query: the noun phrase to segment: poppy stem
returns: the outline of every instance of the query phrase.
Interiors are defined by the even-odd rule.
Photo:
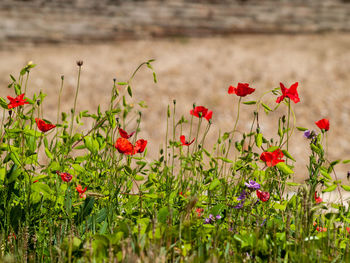
[[[288,98],[288,103],[287,101],[288,106],[288,110],[287,123],[287,146],[286,144],[287,151],[288,153],[289,145],[289,133],[290,117],[291,107],[290,98]],[[288,157],[286,160],[286,165],[288,161]]]
[[[231,147],[232,142],[234,134],[236,130],[240,114],[240,106],[242,97],[240,97],[239,100],[237,110],[237,114],[233,130],[232,129],[231,134],[228,147],[226,153],[225,158],[227,158],[229,153],[229,151]]]
[[[70,131],[70,137],[72,136],[74,120],[76,109],[77,100],[79,88],[80,86],[80,81],[81,69],[81,65],[79,66],[78,77],[76,91],[74,101],[74,106],[72,114],[71,124]]]

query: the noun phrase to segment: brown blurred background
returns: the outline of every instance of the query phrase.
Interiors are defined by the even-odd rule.
[[[65,75],[65,84],[63,92],[64,110],[69,111],[73,104],[77,73],[76,59],[84,61],[78,105],[78,110],[88,109],[94,113],[99,105],[106,110],[114,77],[123,82],[128,79],[133,70],[142,62],[152,58],[156,59],[153,65],[158,77],[158,83],[154,85],[151,71],[146,68],[141,70],[133,83],[134,101],[144,100],[149,107],[143,110],[142,137],[149,140],[149,157],[156,157],[160,146],[165,141],[166,108],[176,98],[178,118],[182,115],[189,119],[189,111],[194,103],[205,106],[214,111],[212,128],[208,135],[208,148],[217,138],[218,134],[232,129],[235,118],[237,97],[227,94],[227,87],[242,82],[250,83],[256,92],[243,100],[254,100],[268,90],[279,86],[279,81],[289,86],[298,80],[301,102],[293,105],[296,115],[297,125],[317,130],[314,121],[329,117],[331,125],[329,133],[329,159],[350,159],[350,13],[350,0],[194,0],[190,1],[170,0],[136,1],[128,0],[1,0],[0,5],[0,80],[1,97],[15,94],[7,88],[10,73],[16,76],[21,68],[30,60],[39,66],[31,71],[28,96],[41,90],[48,95],[45,102],[44,118],[56,121],[57,99],[61,75]],[[297,161],[296,177],[298,182],[305,177],[309,151],[308,143],[301,133],[296,130],[291,140],[290,151]],[[260,121],[265,137],[276,137],[277,118],[286,112],[286,107],[280,107],[277,112],[266,116],[262,110]],[[240,132],[248,132],[254,107],[243,105],[238,128]],[[350,165],[338,165],[338,177],[345,178]],[[276,96],[267,96],[265,102],[274,108]],[[130,132],[135,126],[134,121],[127,128]],[[188,136],[188,125],[183,133]]]

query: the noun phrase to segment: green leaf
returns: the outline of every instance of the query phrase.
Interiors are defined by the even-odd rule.
[[[0,106],[3,108],[7,110],[8,108],[8,104],[1,96],[0,99]]]
[[[79,224],[82,223],[85,218],[89,215],[90,215],[93,209],[93,208],[95,201],[94,197],[88,196],[85,200],[84,204],[83,205],[80,210],[81,211],[77,214],[77,218],[76,222]]]
[[[73,164],[72,167],[74,170],[80,173],[86,172],[85,171],[85,169],[81,166],[78,164]]]
[[[337,161],[333,161],[329,164],[332,166],[334,166],[340,163],[342,161],[340,160],[335,160]]]
[[[14,152],[10,152],[9,157],[10,155],[10,159],[18,166],[21,166],[19,154],[18,153],[13,151]]]
[[[88,150],[92,153],[97,154],[99,150],[99,145],[98,141],[92,138],[92,136],[87,136],[85,137],[84,138],[84,144]]]
[[[223,161],[224,162],[229,163],[233,163],[233,161],[229,159],[222,157],[217,157],[217,159],[219,159]]]
[[[332,178],[327,171],[327,170],[320,169],[320,171],[321,175],[322,175],[326,178],[330,180],[332,180]]]
[[[272,111],[272,109],[267,105],[263,103],[261,104],[267,112],[270,111]]]
[[[36,181],[37,180],[41,180],[49,176],[47,174],[43,174],[41,175],[40,175],[32,177],[32,182]]]
[[[128,93],[131,98],[132,96],[132,92],[130,84],[129,86],[128,84],[127,89]]]
[[[211,214],[213,214],[215,216],[223,213],[224,211],[227,207],[226,205],[222,204],[218,204],[214,206],[211,210]]]
[[[307,128],[299,127],[295,127],[300,131],[304,131],[309,130]]]
[[[243,102],[243,104],[250,105],[256,104],[256,101],[245,101],[247,102]]]
[[[337,186],[337,185],[334,184],[329,187],[321,191],[324,193],[325,192],[331,192],[335,190]]]
[[[350,191],[350,186],[346,185],[341,185],[342,188],[346,191]]]
[[[161,208],[158,212],[158,221],[164,224],[166,223],[168,215],[169,215],[168,207],[165,207]]]
[[[286,208],[286,204],[280,204],[276,202],[275,202],[273,206],[275,209],[284,211]]]
[[[2,184],[4,182],[6,174],[6,168],[2,167],[1,169],[0,167],[0,184]]]
[[[209,188],[210,192],[211,191],[213,190],[221,184],[220,180],[217,178],[216,178],[210,183]]]
[[[48,158],[53,159],[54,159],[52,154],[46,146],[45,148],[45,152]]]
[[[294,161],[295,163],[296,161],[290,154],[287,150],[286,150],[282,150],[283,154],[288,158]]]
[[[285,174],[292,174],[294,173],[293,170],[292,170],[283,162],[281,162],[276,165],[276,166],[279,170]]]
[[[42,133],[37,131],[26,128],[25,128],[23,132],[24,132],[25,135],[29,135],[35,137],[39,137],[43,134]]]
[[[258,133],[255,137],[256,146],[259,148],[262,146],[262,141],[263,135],[260,133]]]
[[[48,198],[52,195],[52,191],[48,185],[40,182],[36,182],[38,183],[33,183],[31,186],[31,188],[33,191],[43,195],[44,197]]]
[[[349,158],[348,160],[344,160],[343,163],[344,164],[350,163],[350,162]]]
[[[136,181],[140,181],[144,180],[144,177],[140,175],[136,175],[135,178]]]

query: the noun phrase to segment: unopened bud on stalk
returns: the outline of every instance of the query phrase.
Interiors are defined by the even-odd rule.
[[[64,80],[64,75],[61,75],[61,80]]]
[[[8,110],[10,111],[8,112],[10,117],[12,114],[12,110]]]
[[[174,106],[176,104],[176,100],[174,98],[173,102]]]
[[[40,105],[40,100],[37,100],[36,102],[39,107]]]
[[[83,61],[79,60],[78,62],[77,60],[77,64],[80,68],[83,64]]]

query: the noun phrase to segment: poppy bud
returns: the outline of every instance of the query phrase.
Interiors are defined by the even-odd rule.
[[[39,107],[40,105],[40,100],[37,100],[36,102]]]
[[[10,111],[8,112],[10,117],[12,114],[12,110],[8,110]]]
[[[64,80],[64,75],[61,75],[61,80]]]
[[[83,64],[83,61],[79,60],[78,62],[77,60],[77,64],[80,68]]]

